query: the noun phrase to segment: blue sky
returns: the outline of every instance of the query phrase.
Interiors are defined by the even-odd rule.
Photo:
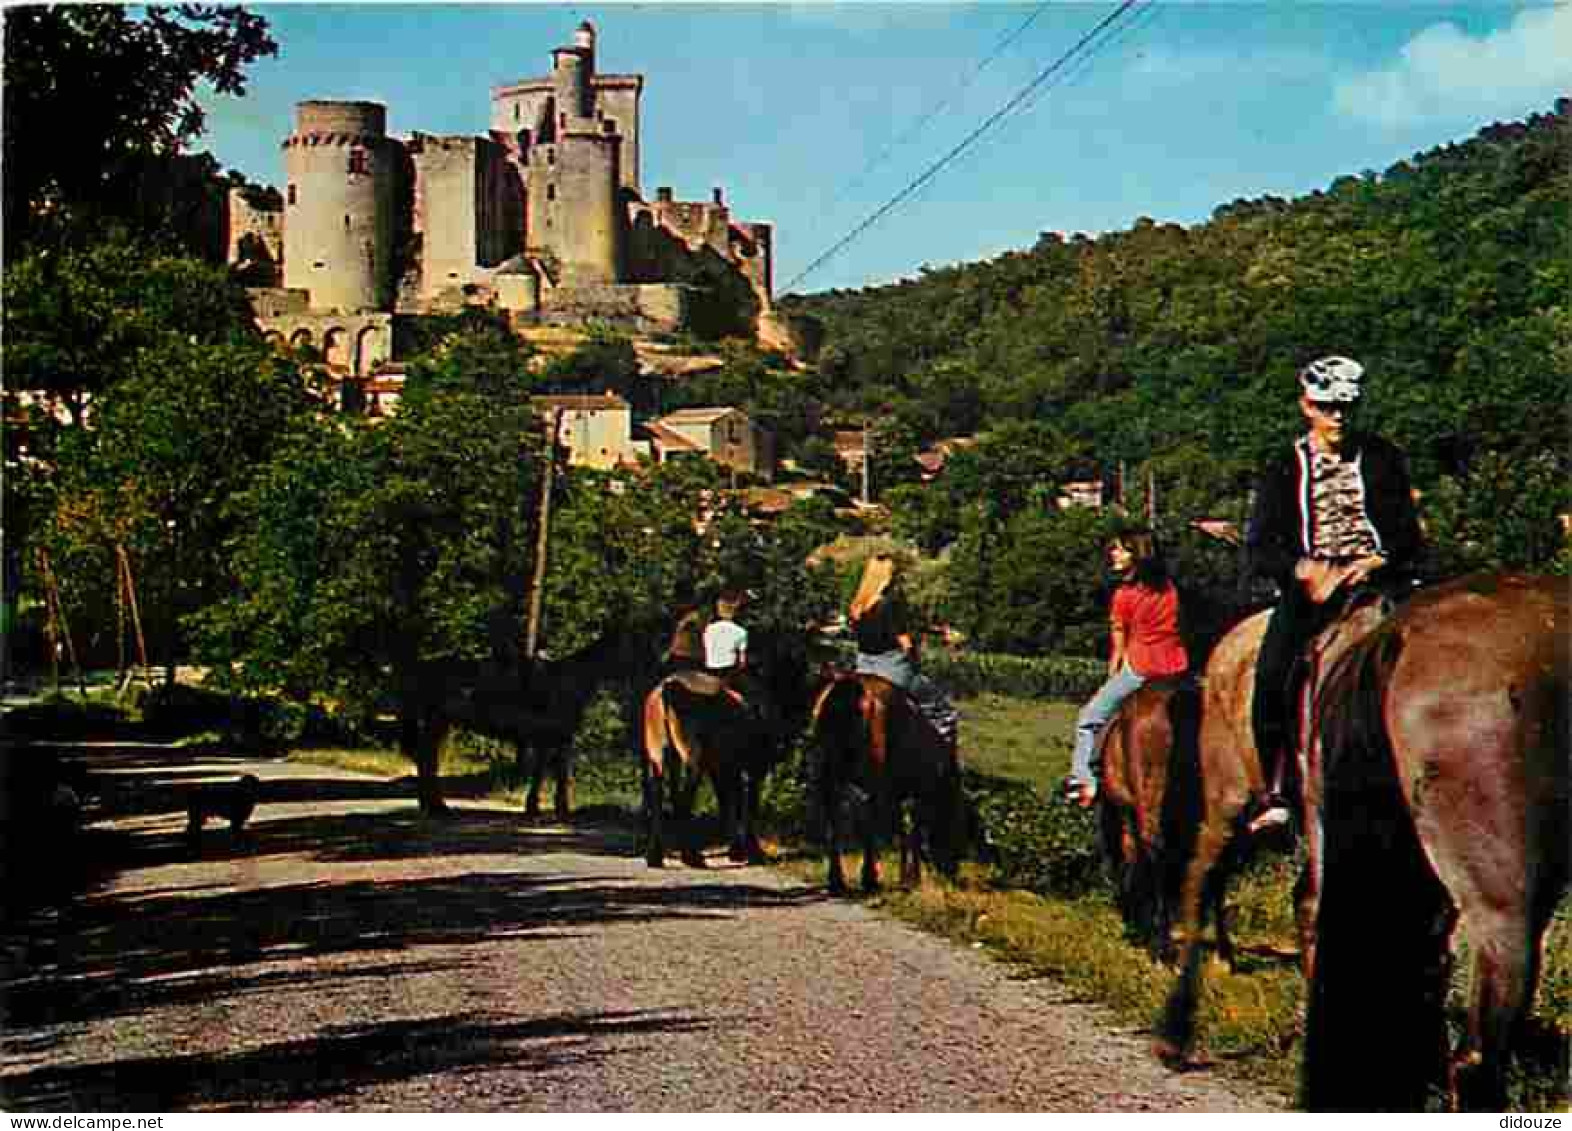
[[[282,184],[280,142],[292,128],[294,103],[311,98],[371,99],[388,105],[390,133],[481,134],[488,128],[490,88],[549,71],[549,52],[587,18],[599,29],[599,70],[644,74],[642,189],[671,185],[678,199],[704,199],[721,186],[736,217],[775,224],[777,291],[948,154],[1121,6],[1108,3],[819,3],[785,4],[248,4],[269,19],[281,54],[253,65],[246,98],[208,98],[209,133],[198,146],[257,182]],[[790,289],[804,292],[878,284],[1031,246],[1042,231],[1099,233],[1128,227],[1141,217],[1193,225],[1233,199],[1308,193],[1347,173],[1375,170],[1498,121],[1547,110],[1558,95],[1572,93],[1572,5],[1379,2],[1263,3],[1137,3],[918,190]]]

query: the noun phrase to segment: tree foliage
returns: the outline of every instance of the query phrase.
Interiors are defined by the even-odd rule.
[[[222,95],[243,95],[248,64],[278,52],[265,19],[239,7],[203,4],[157,5],[138,10],[116,5],[37,5],[11,7],[5,14],[4,119],[4,227],[13,248],[27,241],[40,223],[126,216],[143,160],[178,154],[203,131],[204,115],[196,94],[203,83]]]

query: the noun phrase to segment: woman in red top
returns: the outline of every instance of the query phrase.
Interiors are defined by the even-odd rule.
[[[1107,680],[1078,715],[1071,770],[1062,787],[1068,800],[1085,807],[1094,803],[1098,790],[1097,768],[1093,763],[1101,731],[1117,713],[1124,700],[1148,681],[1182,674],[1189,662],[1178,629],[1179,597],[1150,532],[1139,530],[1119,534],[1108,547],[1110,563],[1122,581],[1114,593],[1110,610],[1111,645]]]

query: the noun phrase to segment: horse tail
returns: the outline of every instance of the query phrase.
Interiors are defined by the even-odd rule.
[[[1423,1110],[1444,1063],[1446,1044],[1444,993],[1445,933],[1435,928],[1447,911],[1446,895],[1424,855],[1400,786],[1384,710],[1391,674],[1403,647],[1400,633],[1382,629],[1349,652],[1327,677],[1321,697],[1323,867],[1316,930],[1316,957],[1309,997],[1303,1077],[1303,1101],[1308,1110]]]
[[[664,767],[665,751],[669,741],[684,762],[691,761],[691,754],[681,727],[669,710],[666,700],[669,680],[663,680],[650,691],[644,700],[643,721],[644,755],[646,764],[656,775],[660,775]]]
[[[812,781],[810,795],[817,799],[819,811],[811,825],[824,828],[838,799],[839,792],[862,720],[859,703],[864,690],[859,680],[846,677],[833,677],[817,695],[812,708],[809,770]]]
[[[1153,894],[1159,905],[1158,924],[1165,929],[1168,910],[1179,907],[1183,885],[1203,817],[1205,806],[1202,768],[1200,764],[1200,726],[1202,697],[1199,688],[1186,684],[1169,695],[1166,706],[1172,739],[1169,750],[1166,780],[1160,814],[1161,844],[1158,856],[1160,869]]]

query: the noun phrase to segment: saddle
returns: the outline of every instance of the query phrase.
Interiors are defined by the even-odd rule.
[[[723,678],[705,671],[695,670],[682,670],[667,677],[667,682],[675,683],[691,694],[704,697],[713,697],[728,693],[729,689]]]

